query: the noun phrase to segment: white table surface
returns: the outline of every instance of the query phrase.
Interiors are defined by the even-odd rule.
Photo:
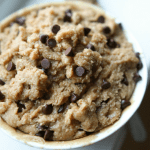
[[[127,29],[132,33],[139,43],[142,48],[144,53],[147,60],[147,64],[149,64],[150,60],[150,16],[149,18],[150,10],[150,1],[148,0],[99,0],[101,6],[113,16],[114,16],[120,20],[126,28]],[[11,13],[25,6],[29,5],[33,3],[33,2],[38,4],[39,0],[30,0],[32,1],[26,0],[0,0],[0,20],[7,16]],[[104,150],[109,150],[107,149],[106,149],[106,145],[109,145],[109,149],[113,149],[115,146],[115,150],[121,149],[119,148],[121,145],[116,143],[121,143],[125,134],[125,128],[123,128],[117,132],[113,135],[108,138],[108,140],[104,140],[101,142],[94,144],[94,146],[86,147],[88,148],[84,148],[81,150],[100,150],[98,149]],[[5,134],[0,130],[0,150],[37,150],[37,148],[30,147],[14,140],[13,140]],[[40,0],[40,3],[51,1],[49,0]],[[17,6],[16,5],[15,1],[18,1]],[[121,139],[119,138],[119,142],[117,137],[122,137]],[[7,5],[7,8],[3,7]],[[54,0],[57,1],[62,1],[60,0]],[[82,149],[77,149],[80,150]]]

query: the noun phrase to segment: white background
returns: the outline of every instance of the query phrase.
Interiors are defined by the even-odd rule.
[[[120,20],[122,22],[126,29],[127,29],[132,33],[139,43],[142,48],[147,60],[147,64],[149,64],[150,60],[150,1],[148,0],[99,0],[100,3],[103,9],[107,11],[113,16]],[[11,13],[23,7],[30,5],[34,3],[37,3],[48,2],[53,0],[0,0],[0,20],[7,16]],[[36,148],[33,148],[25,145],[13,140],[5,134],[0,130],[0,150],[36,150]],[[108,150],[108,148],[106,149],[105,145],[109,145],[109,149],[112,149],[113,146],[116,142],[119,132],[114,136],[114,135],[107,140],[103,141],[100,145],[101,145],[101,150]],[[87,149],[91,149],[98,150],[100,147],[97,143],[94,147],[89,148]],[[54,0],[57,1],[62,1],[60,0]],[[117,147],[114,149],[117,150]]]

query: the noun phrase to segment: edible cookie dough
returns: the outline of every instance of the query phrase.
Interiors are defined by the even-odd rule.
[[[120,117],[123,109],[131,104],[129,101],[136,84],[142,77],[136,72],[143,67],[140,58],[139,53],[134,53],[131,42],[130,44],[124,36],[122,25],[115,23],[114,19],[107,16],[102,12],[98,12],[92,8],[80,7],[71,4],[54,5],[36,10],[33,10],[23,16],[19,16],[14,20],[7,27],[1,28],[0,39],[0,115],[5,122],[12,127],[21,131],[27,134],[39,136],[47,141],[60,141],[71,140],[84,137],[100,130],[116,122]]]

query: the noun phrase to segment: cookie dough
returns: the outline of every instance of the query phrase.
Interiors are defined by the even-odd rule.
[[[23,16],[18,16],[14,21],[10,22],[10,25],[1,30],[0,37],[0,115],[7,124],[27,134],[39,136],[47,141],[60,141],[71,140],[84,137],[100,130],[116,122],[120,117],[123,109],[130,105],[129,101],[136,84],[141,78],[137,71],[143,67],[138,53],[135,54],[131,43],[129,43],[125,37],[121,24],[117,24],[114,20],[102,12],[98,12],[91,8],[79,7],[69,4],[63,5],[54,5],[36,10],[32,10],[27,14]]]

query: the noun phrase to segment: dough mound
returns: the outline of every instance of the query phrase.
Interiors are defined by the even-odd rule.
[[[39,136],[47,141],[60,141],[71,140],[84,137],[100,130],[116,122],[120,117],[123,109],[130,104],[130,99],[134,90],[137,80],[140,78],[137,73],[140,59],[136,56],[130,43],[126,39],[122,28],[111,18],[102,12],[96,12],[95,10],[84,7],[77,7],[70,5],[65,5],[55,6],[55,5],[37,10],[33,10],[29,13],[23,16],[19,16],[8,26],[3,29],[0,34],[0,116],[12,127],[18,129],[27,134]]]

